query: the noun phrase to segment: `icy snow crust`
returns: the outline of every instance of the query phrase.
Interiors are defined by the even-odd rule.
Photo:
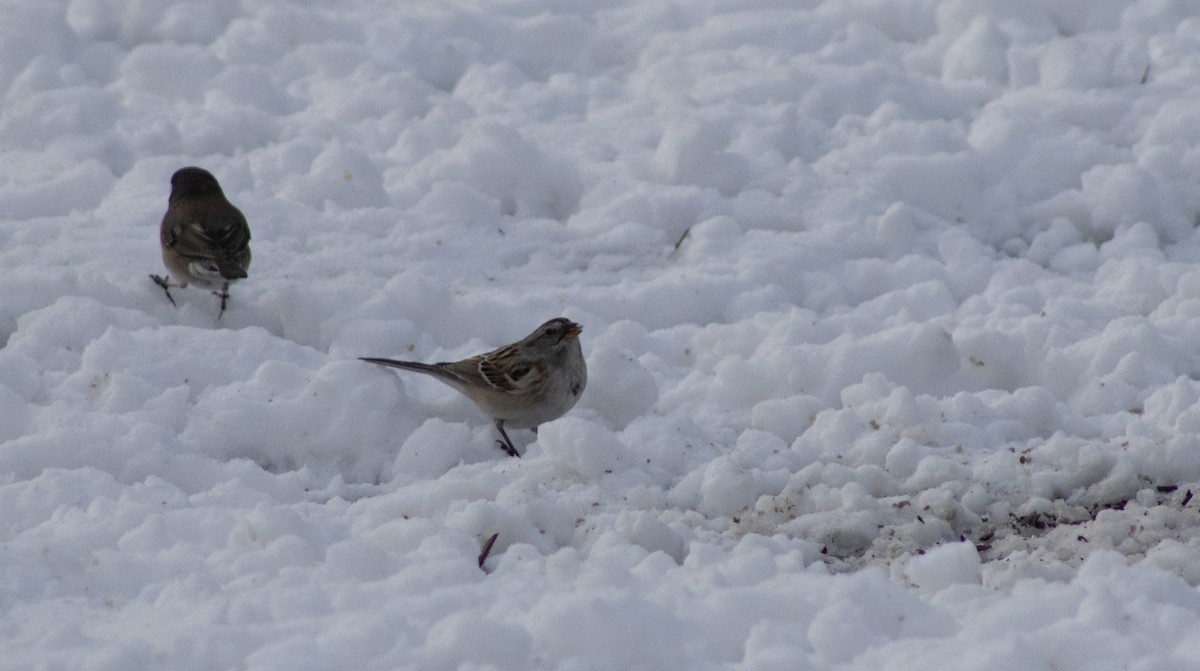
[[[239,1],[50,0],[0,3],[0,610],[2,669],[844,669],[1195,669],[1200,656],[1200,94],[1200,12],[1187,0],[937,0]],[[360,355],[449,361],[510,342],[558,314],[579,322],[591,380],[579,406],[539,432],[512,431],[524,458],[505,457],[489,420],[447,386],[359,362]],[[163,272],[156,240],[173,170],[187,164],[209,168],[252,224],[254,261],[223,316],[207,289],[177,290],[175,309],[146,275]]]

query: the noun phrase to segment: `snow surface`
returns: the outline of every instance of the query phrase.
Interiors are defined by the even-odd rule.
[[[1194,0],[601,0],[317,1],[18,0],[0,3],[0,565],[0,667],[7,669],[839,669],[843,670],[1196,669],[1200,663],[1200,17]],[[447,386],[358,362],[359,355],[451,360],[511,341],[558,314],[581,322],[591,381],[578,407],[539,432],[512,431],[525,458],[506,458],[487,419]],[[212,170],[252,224],[254,261],[223,317],[207,289],[186,288],[173,308],[146,275],[163,272],[156,238],[173,170],[192,163]],[[481,570],[481,547],[499,535]]]

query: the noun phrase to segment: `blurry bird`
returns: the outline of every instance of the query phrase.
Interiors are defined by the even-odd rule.
[[[216,178],[209,171],[196,167],[183,167],[172,175],[168,208],[161,223],[160,238],[164,263],[175,283],[166,276],[149,275],[162,288],[173,305],[176,305],[169,288],[183,288],[193,281],[205,286],[221,285],[221,290],[212,292],[221,298],[221,316],[226,309],[230,281],[246,277],[251,258],[249,226],[242,212],[227,200]]]
[[[501,436],[500,447],[511,456],[520,456],[505,430],[505,426],[536,429],[538,425],[560,418],[575,405],[586,385],[587,372],[578,337],[582,329],[580,325],[564,318],[554,318],[544,323],[523,339],[484,354],[458,361],[429,364],[417,362],[363,357],[363,361],[420,372],[434,377],[462,393],[493,419]]]

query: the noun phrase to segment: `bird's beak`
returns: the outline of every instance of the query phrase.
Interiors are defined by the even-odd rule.
[[[566,340],[573,340],[578,337],[582,330],[582,326],[576,323],[572,323],[562,337]]]

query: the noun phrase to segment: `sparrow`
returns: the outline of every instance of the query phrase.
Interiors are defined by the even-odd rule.
[[[529,428],[536,433],[538,425],[560,418],[575,405],[586,386],[587,378],[586,365],[578,338],[583,327],[562,317],[546,321],[523,339],[483,354],[457,361],[432,364],[361,356],[363,361],[427,374],[456,389],[492,418],[502,439],[497,443],[509,456],[520,457],[504,427]]]
[[[168,276],[150,275],[154,282],[162,287],[172,305],[176,304],[169,288],[184,288],[192,281],[205,286],[221,285],[221,290],[212,292],[221,298],[220,317],[225,310],[229,296],[228,288],[231,281],[246,277],[251,258],[249,228],[243,213],[227,200],[216,178],[208,171],[198,167],[183,167],[172,175],[168,207],[160,225],[160,240],[164,262],[174,282]]]

